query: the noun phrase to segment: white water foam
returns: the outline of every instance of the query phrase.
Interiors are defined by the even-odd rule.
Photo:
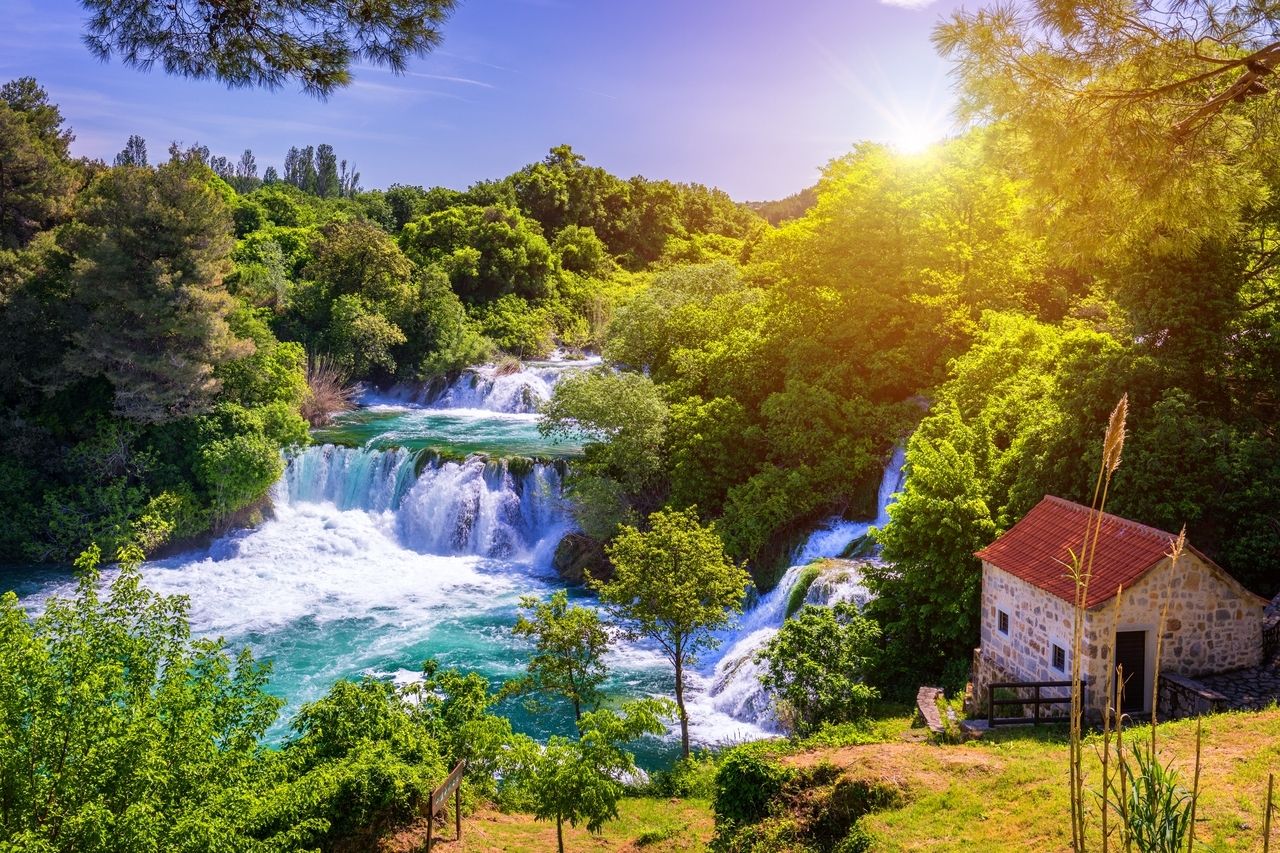
[[[558,353],[548,360],[522,362],[516,370],[497,364],[487,364],[468,368],[441,390],[438,386],[419,387],[399,386],[385,392],[366,391],[361,397],[361,404],[367,407],[388,406],[392,407],[421,406],[439,410],[482,412],[486,414],[534,414],[551,395],[556,384],[568,375],[600,365],[602,361],[599,356],[577,359],[569,359]]]
[[[711,673],[704,675],[706,682],[705,700],[714,710],[731,719],[747,722],[756,729],[777,734],[780,727],[769,696],[760,683],[763,665],[755,661],[755,656],[777,632],[784,620],[792,592],[808,564],[818,559],[837,557],[874,526],[882,526],[888,522],[888,508],[903,482],[904,451],[898,447],[887,466],[878,491],[877,519],[867,522],[849,522],[838,518],[827,521],[811,535],[779,583],[742,617],[736,630],[724,638],[721,654]],[[853,601],[861,607],[869,600],[870,594],[858,573],[851,570],[820,575],[806,591],[805,603],[830,605],[840,601]]]

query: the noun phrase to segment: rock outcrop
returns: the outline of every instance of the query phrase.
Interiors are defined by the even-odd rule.
[[[582,533],[569,533],[560,540],[554,555],[553,564],[560,577],[566,582],[572,584],[585,584],[589,578],[600,581],[609,581],[612,577],[612,566],[605,555],[602,543]]]

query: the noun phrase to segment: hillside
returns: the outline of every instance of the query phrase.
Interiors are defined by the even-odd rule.
[[[789,776],[772,799],[763,820],[739,830],[733,850],[1008,851],[1057,851],[1070,849],[1066,728],[1000,730],[978,741],[955,745],[904,741],[812,749],[776,755],[771,761],[786,768]],[[1207,849],[1229,851],[1261,850],[1263,817],[1268,777],[1280,760],[1280,709],[1258,713],[1221,715],[1205,718],[1196,837]],[[1183,784],[1190,788],[1194,764],[1196,722],[1189,720],[1159,725],[1159,750],[1164,763],[1173,762]],[[1087,746],[1086,786],[1097,788],[1100,775],[1093,749]],[[863,835],[859,842],[843,841],[851,817]],[[1092,849],[1100,849],[1096,809],[1091,816]],[[1151,728],[1142,725],[1132,730],[1134,737],[1147,738]]]

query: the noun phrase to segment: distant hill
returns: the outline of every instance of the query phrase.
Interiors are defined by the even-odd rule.
[[[747,202],[746,206],[775,226],[789,220],[800,218],[816,203],[816,185],[804,189],[783,199],[773,201],[753,202]]]

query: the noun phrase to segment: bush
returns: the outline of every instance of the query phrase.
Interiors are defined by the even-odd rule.
[[[724,757],[716,774],[713,806],[717,825],[738,826],[756,822],[766,817],[771,800],[781,792],[783,785],[793,776],[792,771],[769,760],[763,744],[748,744],[730,750]]]
[[[715,797],[716,791],[717,761],[715,756],[704,751],[693,754],[690,758],[678,760],[669,770],[660,770],[653,773],[646,793],[654,797],[711,800]]]
[[[879,625],[861,615],[855,605],[842,601],[830,608],[805,605],[796,618],[788,619],[777,633],[755,657],[767,665],[760,681],[773,696],[780,716],[800,735],[808,734],[824,723],[856,722],[865,719],[878,691],[863,683],[868,664],[877,647],[880,636]]]

